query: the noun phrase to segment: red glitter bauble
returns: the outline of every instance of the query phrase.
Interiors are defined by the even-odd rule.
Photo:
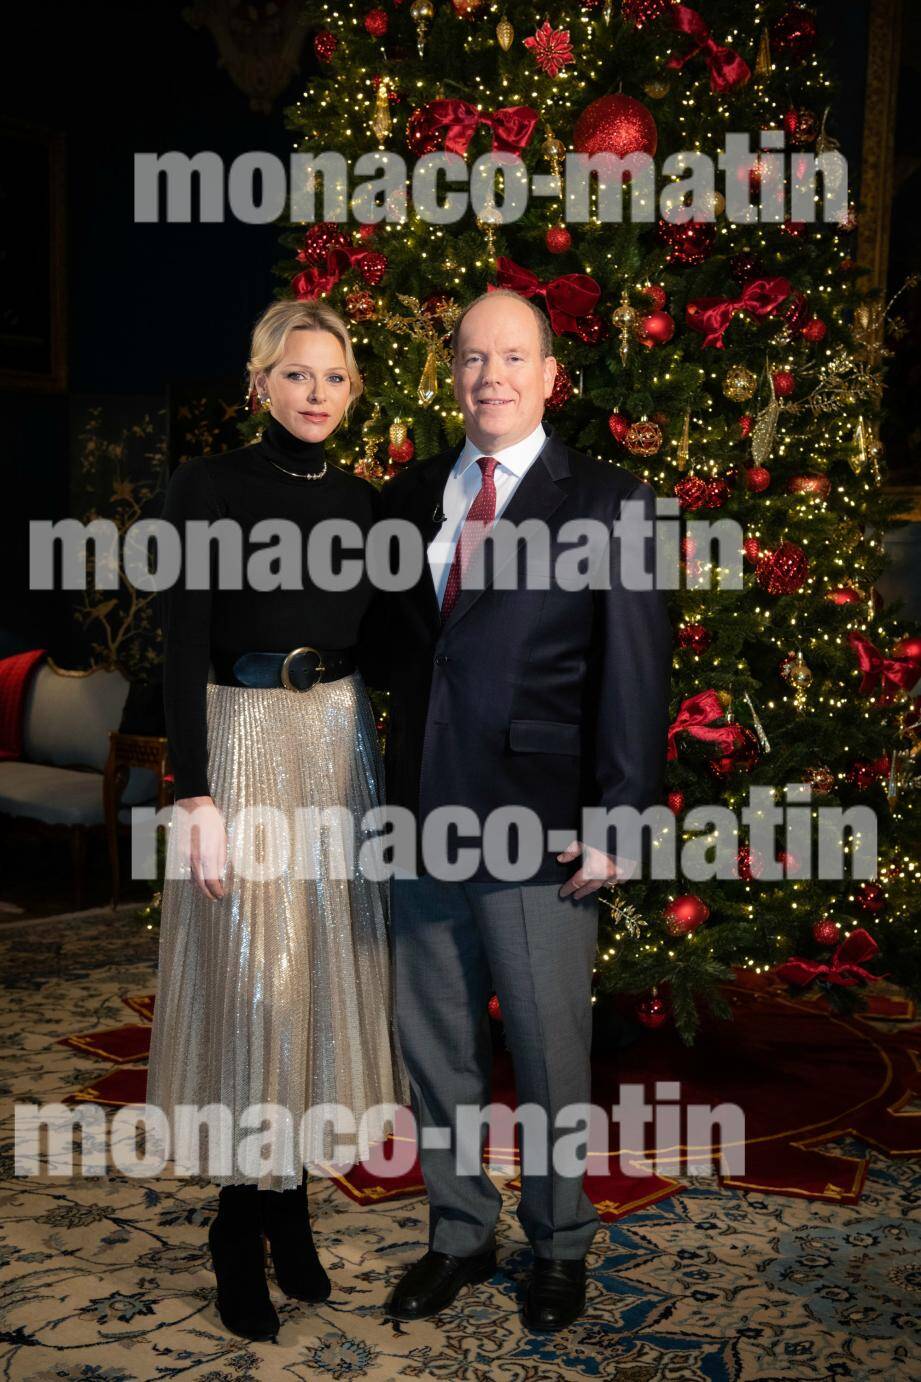
[[[752,562],[756,562],[760,559],[761,553],[761,549],[760,542],[754,538],[746,538],[743,542],[743,551],[746,557]]]
[[[346,310],[350,320],[359,321],[372,319],[377,311],[373,296],[365,290],[355,290],[347,294],[345,302]]]
[[[360,263],[360,272],[365,281],[370,285],[374,286],[380,283],[386,273],[389,261],[385,255],[373,251],[366,254]]]
[[[812,935],[817,944],[827,947],[832,947],[838,943],[841,931],[840,925],[830,917],[824,917],[814,923],[812,929]]]
[[[814,317],[801,328],[801,336],[810,343],[815,344],[820,343],[825,337],[827,333],[827,326],[820,318]]]
[[[771,472],[762,466],[754,465],[745,469],[744,476],[746,487],[753,493],[761,493],[769,487],[772,479]]]
[[[729,487],[724,479],[718,478],[707,481],[706,508],[722,508],[729,496]]]
[[[642,103],[629,96],[609,94],[601,97],[589,105],[577,119],[573,132],[573,148],[577,153],[592,154],[608,152],[624,158],[633,153],[655,154],[657,144],[657,128],[652,115]]]
[[[737,867],[738,877],[744,881],[752,881],[760,876],[764,867],[764,857],[757,851],[752,851],[750,845],[746,844],[739,847],[737,858]]]
[[[409,438],[403,442],[398,444],[389,444],[388,449],[389,458],[395,463],[400,464],[406,464],[414,455],[414,444]]]
[[[795,494],[808,494],[825,499],[830,491],[831,483],[827,475],[821,474],[804,474],[792,476],[789,480],[787,486],[788,492]]]
[[[667,248],[666,259],[669,264],[679,264],[690,266],[702,264],[712,253],[715,246],[716,234],[715,224],[709,222],[685,220],[677,222],[659,220],[657,227],[657,234]]]
[[[608,425],[612,435],[618,443],[623,443],[630,425],[629,420],[622,414],[618,412],[613,412],[608,419]]]
[[[679,790],[669,791],[666,798],[668,807],[675,815],[679,815],[683,812],[685,805],[685,796],[683,792]]]
[[[805,294],[798,290],[791,293],[783,304],[779,314],[790,331],[800,331],[809,320],[811,315],[811,309]]]
[[[739,424],[740,438],[747,439],[751,432],[753,424],[753,418],[749,415],[745,414],[739,417]]]
[[[804,550],[797,544],[784,540],[772,553],[765,555],[759,563],[756,574],[759,585],[770,594],[777,595],[791,594],[801,589],[806,583],[809,573],[809,562]]]
[[[642,344],[650,347],[664,345],[673,337],[675,330],[675,322],[669,313],[662,311],[656,311],[640,319],[637,329],[637,335]]]
[[[696,895],[688,894],[674,899],[667,904],[664,910],[666,921],[666,928],[670,935],[678,937],[694,931],[708,919],[710,911],[706,903]]]
[[[406,130],[406,142],[411,151],[417,158],[442,149],[443,131],[433,126],[431,115],[425,106],[413,111],[408,120]]]
[[[388,14],[382,9],[378,8],[368,12],[363,21],[365,29],[372,37],[381,38],[386,34],[388,27]]]
[[[697,623],[683,625],[679,628],[677,638],[680,647],[686,648],[699,655],[709,647],[712,641],[712,634],[704,625]]]
[[[551,393],[546,402],[546,407],[552,410],[561,409],[573,394],[573,383],[566,367],[558,361],[554,383]]]
[[[319,61],[324,62],[330,61],[338,45],[338,37],[330,30],[321,30],[314,37],[313,42],[314,50]]]
[[[688,476],[677,481],[674,486],[674,494],[678,498],[681,509],[696,510],[707,507],[707,482],[700,476]]]
[[[835,777],[829,768],[823,765],[819,765],[805,769],[803,780],[811,786],[813,793],[820,796],[827,795],[833,791],[835,786]]]
[[[874,881],[865,881],[857,888],[856,897],[857,903],[861,910],[871,914],[877,914],[885,910],[887,903],[886,896],[880,884]]]
[[[360,241],[364,243],[370,242],[375,236],[377,229],[377,224],[363,223],[358,227],[358,236]]]
[[[332,248],[343,248],[349,246],[351,241],[336,222],[322,222],[312,225],[305,234],[303,247],[297,256],[302,262],[306,261],[318,267],[325,267],[327,251]]]
[[[912,660],[921,659],[921,637],[913,636],[908,636],[895,643],[892,650],[893,656]]]
[[[795,390],[796,382],[794,374],[790,371],[775,371],[772,375],[772,380],[776,396],[784,398],[792,396]]]
[[[798,6],[794,6],[785,12],[770,28],[770,46],[773,53],[783,57],[795,64],[801,63],[815,50],[817,42],[817,28],[815,19],[808,11]]]
[[[646,1027],[653,1030],[660,1028],[669,1018],[669,1006],[660,996],[653,995],[644,999],[637,1005],[636,1014],[639,1021]]]
[[[546,231],[545,238],[546,249],[550,252],[556,254],[564,253],[570,249],[572,244],[572,236],[565,226],[552,226]]]
[[[640,294],[648,299],[655,311],[663,311],[667,300],[667,295],[665,289],[659,285],[655,284],[646,284],[640,290]]]
[[[497,995],[493,994],[488,1001],[488,1014],[493,1020],[498,1022],[503,1020],[501,1009]]]

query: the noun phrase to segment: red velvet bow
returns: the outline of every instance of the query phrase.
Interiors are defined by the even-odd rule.
[[[675,720],[669,725],[667,759],[674,760],[678,755],[676,737],[679,732],[686,731],[693,737],[712,744],[724,754],[729,753],[742,742],[743,737],[739,726],[735,723],[723,726],[712,726],[710,722],[725,715],[725,711],[716,691],[709,689],[683,701]]]
[[[429,102],[425,107],[428,127],[433,130],[444,127],[446,131],[444,145],[446,151],[465,155],[478,124],[488,124],[493,130],[493,150],[520,153],[527,145],[539,118],[540,111],[528,106],[503,107],[491,114],[479,110],[471,103],[458,99],[439,99]]]
[[[735,312],[742,311],[757,319],[771,315],[790,294],[792,285],[784,278],[779,277],[770,279],[755,279],[746,284],[740,295],[733,299],[723,299],[716,297],[704,297],[688,302],[686,308],[686,322],[689,327],[704,334],[704,346],[714,346],[724,349],[724,334]]]
[[[800,958],[793,958],[777,967],[774,972],[779,979],[795,986],[804,987],[821,978],[824,982],[841,986],[850,986],[859,982],[874,982],[879,978],[862,967],[862,963],[873,958],[878,952],[878,945],[865,929],[858,928],[847,936],[834,952],[830,964],[822,964]]]
[[[326,250],[326,271],[313,266],[301,271],[292,278],[292,287],[298,299],[310,299],[330,290],[339,282],[343,274],[352,266],[359,266],[368,255],[376,252],[363,249],[357,246],[339,246]],[[300,250],[297,257],[302,259],[307,256]]]
[[[499,288],[509,288],[524,297],[543,296],[552,327],[557,334],[576,332],[578,319],[592,313],[601,295],[600,285],[590,276],[579,273],[566,274],[543,284],[532,271],[516,264],[506,257],[497,257],[497,284],[488,286],[488,292]]]
[[[694,46],[682,56],[674,54],[667,61],[667,67],[680,69],[689,59],[702,52],[709,67],[712,91],[719,92],[729,91],[748,82],[751,76],[751,71],[747,63],[733,50],[714,41],[707,25],[700,14],[688,6],[679,4],[673,7],[671,15],[674,28],[694,40]]]
[[[882,706],[893,702],[896,687],[906,690],[912,687],[921,676],[921,658],[913,657],[885,658],[869,639],[856,630],[849,630],[848,641],[857,658],[859,667],[863,674],[859,689],[862,694],[872,690],[880,681],[883,687],[876,703]]]

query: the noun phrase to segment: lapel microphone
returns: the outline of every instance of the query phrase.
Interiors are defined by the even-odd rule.
[[[432,514],[432,521],[441,525],[446,521],[446,515],[444,512],[440,499],[436,504]]]

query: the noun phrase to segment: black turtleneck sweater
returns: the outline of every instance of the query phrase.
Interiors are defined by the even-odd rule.
[[[311,583],[306,556],[306,541],[313,526],[326,519],[352,519],[366,535],[377,514],[377,495],[372,485],[332,462],[326,443],[302,441],[271,417],[259,442],[220,455],[196,457],[182,464],[169,481],[162,516],[177,526],[184,554],[187,520],[235,519],[242,528],[243,578],[241,590],[219,590],[216,543],[212,543],[210,590],[186,589],[184,563],[179,583],[159,595],[164,639],[164,696],[167,734],[176,799],[210,794],[207,757],[206,687],[210,662],[219,678],[228,677],[236,657],[247,651],[286,652],[306,644],[330,651],[354,646],[373,591],[366,575],[353,589],[333,593]],[[262,519],[291,519],[301,530],[301,589],[253,590],[246,581],[249,554],[264,550],[273,542],[269,535],[253,543],[249,530]],[[326,473],[316,480],[301,477],[320,472],[326,460]],[[347,550],[343,558],[355,560],[359,551]]]

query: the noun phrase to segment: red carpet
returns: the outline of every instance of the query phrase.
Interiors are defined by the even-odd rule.
[[[745,1172],[720,1178],[723,1184],[751,1190],[854,1203],[860,1196],[868,1165],[867,1157],[843,1157],[825,1146],[847,1133],[892,1156],[921,1156],[921,1113],[905,1106],[921,1096],[921,1026],[911,1025],[883,1033],[859,1017],[842,1017],[829,1012],[823,999],[790,1000],[760,980],[741,975],[739,983],[726,989],[736,1019],[731,1025],[706,1019],[693,1048],[686,1048],[671,1028],[648,1032],[609,1061],[596,1059],[593,1072],[593,1101],[609,1109],[619,1100],[618,1084],[643,1086],[643,1098],[655,1106],[656,1082],[680,1083],[680,1104],[663,1091],[658,1110],[700,1105],[738,1104],[744,1115]],[[604,1220],[611,1221],[682,1189],[673,1178],[712,1156],[710,1141],[690,1147],[678,1136],[665,1136],[654,1173],[630,1176],[600,1156],[594,1175],[590,1159],[586,1190]],[[130,1025],[61,1039],[61,1043],[97,1056],[112,1066],[98,1080],[69,1096],[64,1102],[92,1101],[112,1107],[145,1102],[149,1025]],[[425,1190],[416,1164],[400,1179],[374,1177],[364,1165],[334,1180],[357,1203],[421,1194]],[[510,1104],[515,1100],[510,1058],[500,1053],[495,1063],[492,1099]],[[910,1003],[882,995],[873,998],[873,1014],[906,1024],[915,1016]],[[123,1000],[134,1013],[150,1022],[154,997],[136,994]],[[518,1160],[516,1146],[488,1148],[494,1162],[513,1166]],[[628,1162],[653,1151],[651,1121],[643,1144],[621,1150]],[[401,1141],[408,1131],[396,1128]]]

